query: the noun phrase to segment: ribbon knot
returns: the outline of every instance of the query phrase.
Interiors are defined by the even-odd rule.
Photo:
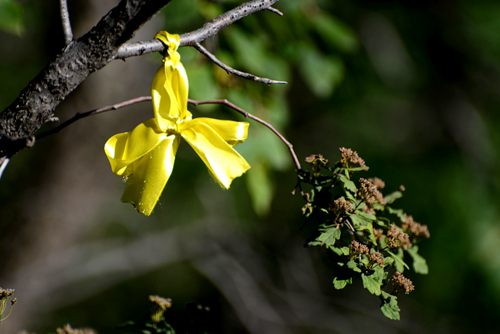
[[[180,43],[179,35],[172,35],[163,31],[154,36],[168,46],[167,56],[163,59],[163,66],[156,72],[152,85],[152,93],[154,117],[137,126],[133,131],[115,135],[105,143],[105,152],[110,162],[112,170],[115,174],[128,178],[129,182],[122,197],[122,201],[133,204],[139,212],[149,216],[154,208],[171,174],[181,137],[185,139],[201,158],[216,181],[225,189],[229,188],[233,179],[241,175],[251,167],[232,147],[247,138],[249,124],[245,122],[226,121],[208,118],[193,118],[187,108],[188,80],[177,49]]]

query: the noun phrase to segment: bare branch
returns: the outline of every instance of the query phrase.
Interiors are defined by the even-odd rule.
[[[78,120],[86,117],[102,113],[111,110],[115,110],[138,103],[152,100],[152,96],[143,96],[112,105],[82,113],[77,113],[75,116],[56,127],[50,130],[44,132],[34,137],[38,140],[53,134],[57,133],[61,130]]]
[[[292,156],[294,162],[298,170],[302,170],[300,163],[294,151],[292,144],[286,140],[282,134],[278,131],[270,124],[255,116],[249,113],[228,101],[227,99],[221,100],[209,100],[199,101],[188,99],[188,103],[195,105],[195,106],[205,104],[223,104],[235,110],[240,113],[247,118],[249,118],[257,122],[262,124],[267,127],[281,139],[289,149]]]
[[[65,41],[66,45],[70,44],[73,40],[73,34],[70,21],[69,13],[67,5],[67,0],[60,0],[60,7],[62,22],[63,32],[65,37]]]
[[[255,76],[249,73],[239,71],[230,67],[222,62],[206,49],[198,43],[196,43],[192,46],[195,48],[201,53],[223,69],[229,74],[234,74],[243,78],[266,84],[287,84],[287,81],[277,81],[265,78]]]
[[[193,46],[197,43],[199,43],[210,37],[214,36],[223,28],[237,21],[242,18],[262,10],[266,10],[268,9],[276,13],[275,9],[270,7],[279,0],[252,0],[237,7],[223,14],[211,21],[206,23],[203,27],[192,32],[180,35],[180,46]],[[122,59],[136,56],[140,56],[147,53],[156,52],[165,52],[165,46],[157,40],[152,40],[135,43],[127,43],[120,47],[116,56],[117,59]]]

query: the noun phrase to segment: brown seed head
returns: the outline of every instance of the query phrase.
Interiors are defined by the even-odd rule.
[[[352,164],[357,164],[361,167],[366,167],[366,165],[363,159],[359,157],[356,151],[352,151],[351,149],[342,148],[338,149],[340,150],[342,157],[341,162],[342,162],[344,166],[349,162],[354,163]]]
[[[393,275],[392,279],[393,285],[393,294],[396,294],[403,289],[405,292],[405,294],[408,294],[415,289],[410,279],[404,277],[401,273],[397,272]]]

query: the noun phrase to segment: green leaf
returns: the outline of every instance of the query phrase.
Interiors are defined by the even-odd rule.
[[[336,276],[333,281],[333,282],[335,289],[339,290],[344,288],[348,284],[352,284],[352,277],[348,279],[342,280],[338,280]]]
[[[252,173],[246,173],[245,181],[247,181],[247,185],[251,200],[254,210],[259,217],[264,217],[269,213],[274,192],[274,184],[269,175],[268,170],[265,164],[253,162],[252,165]]]
[[[350,53],[356,51],[359,45],[356,35],[352,29],[333,16],[320,13],[309,18],[318,32],[325,41],[334,45],[342,51]]]
[[[395,214],[399,217],[402,222],[403,222],[407,219],[404,217],[404,213],[402,209],[394,209],[390,207],[386,206],[386,209],[387,207],[389,213],[394,214]]]
[[[355,183],[347,178],[345,175],[341,174],[339,174],[339,181],[342,182],[344,190],[346,190],[346,189],[354,193],[356,193],[357,189]]]
[[[400,191],[396,191],[384,197],[384,199],[387,203],[388,204],[392,204],[395,200],[400,198],[403,197],[403,193]]]
[[[308,86],[315,95],[320,98],[326,98],[330,96],[343,79],[345,70],[343,62],[339,58],[332,55],[323,55],[316,47],[309,45],[303,45],[299,50],[300,60],[298,64],[301,75]]]
[[[420,274],[427,275],[429,270],[425,258],[418,254],[418,247],[419,246],[415,245],[413,247],[406,250],[412,257],[413,259],[413,268],[415,272]]]
[[[333,246],[335,243],[335,241],[340,239],[341,233],[340,229],[339,229],[335,227],[330,227],[332,228],[325,229],[321,229],[319,230],[323,233],[315,239],[319,241],[327,246]]]
[[[385,299],[381,308],[382,313],[388,318],[392,320],[400,320],[400,313],[399,315],[400,310],[398,306],[397,299],[397,297],[393,296],[391,296],[389,301]]]
[[[361,270],[358,266],[354,260],[350,260],[347,264],[348,268],[349,268],[356,272],[360,273],[362,272]]]
[[[19,35],[23,32],[24,28],[24,11],[22,6],[19,2],[11,0],[0,0],[0,29],[15,34]]]
[[[369,235],[369,238],[374,245],[377,245],[377,241],[375,236],[373,232],[373,228],[372,223],[368,223],[368,224],[364,226],[360,226],[359,230],[361,231],[365,230],[368,231]]]
[[[349,247],[336,247],[330,246],[329,248],[333,251],[338,255],[341,256],[345,256],[349,255],[350,251],[349,252]]]
[[[393,257],[389,256],[390,257],[385,257],[384,259],[384,263],[386,266],[390,266],[394,264],[395,261]]]
[[[409,269],[408,265],[402,260],[402,251],[400,250],[399,252],[401,256],[401,257],[395,254],[388,250],[386,250],[391,256],[395,261],[395,266],[396,270],[402,273],[404,272],[404,268]]]
[[[380,295],[381,293],[381,283],[378,282],[377,278],[372,275],[368,276],[364,274],[361,274],[363,285],[369,292],[376,295]]]

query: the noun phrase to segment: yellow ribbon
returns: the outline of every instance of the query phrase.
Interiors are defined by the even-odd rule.
[[[137,126],[133,131],[112,136],[105,144],[105,152],[109,160],[113,172],[130,180],[122,197],[123,202],[133,204],[139,212],[149,216],[154,208],[171,174],[181,136],[185,139],[202,159],[217,182],[225,189],[229,188],[233,179],[240,176],[251,167],[232,147],[247,138],[249,123],[203,118],[192,119],[192,115],[187,109],[188,80],[177,49],[180,43],[179,35],[172,35],[163,31],[154,36],[168,46],[168,53],[163,60],[163,66],[156,72],[152,85],[152,94],[154,117]]]

